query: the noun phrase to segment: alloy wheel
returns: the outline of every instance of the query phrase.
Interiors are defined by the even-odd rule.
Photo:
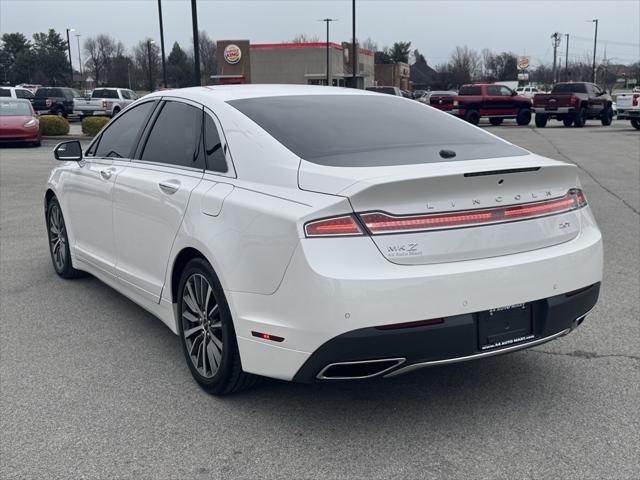
[[[206,378],[212,378],[219,370],[222,360],[223,349],[222,322],[219,306],[211,285],[204,275],[195,272],[185,282],[182,294],[181,317],[183,338],[190,361],[200,375]]]
[[[67,243],[66,231],[62,214],[60,207],[56,204],[51,206],[49,217],[50,247],[56,270],[60,272],[64,270],[66,261]]]

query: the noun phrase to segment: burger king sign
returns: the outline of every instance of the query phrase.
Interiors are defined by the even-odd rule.
[[[242,51],[237,45],[233,44],[229,44],[224,48],[223,56],[226,62],[232,65],[234,65],[240,62],[242,55]]]

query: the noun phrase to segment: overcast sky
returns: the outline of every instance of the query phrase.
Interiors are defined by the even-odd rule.
[[[554,31],[571,34],[569,57],[582,57],[592,50],[594,24],[585,20],[600,19],[598,38],[598,58],[602,57],[606,44],[606,54],[613,62],[630,63],[640,59],[640,0],[581,0],[529,1],[509,0],[501,1],[461,0],[438,1],[426,0],[357,0],[357,35],[360,39],[371,38],[381,47],[390,45],[395,41],[412,41],[412,48],[418,48],[432,65],[444,62],[456,45],[467,45],[478,50],[486,47],[497,52],[506,51],[529,55],[533,64],[552,61],[553,55],[550,36]],[[301,33],[325,37],[324,24],[316,20],[327,17],[339,19],[331,27],[331,41],[348,41],[351,34],[351,0],[198,0],[199,29],[207,31],[213,39],[248,39],[253,43],[278,43],[288,40]],[[106,32],[130,47],[147,36],[159,41],[157,0],[0,0],[0,33],[20,31],[29,37],[34,33],[52,28],[63,34],[68,26],[84,37]],[[185,48],[191,44],[191,13],[189,0],[162,0],[167,52],[176,40]],[[72,57],[77,59],[76,40],[72,40]],[[564,38],[560,50],[564,57]]]

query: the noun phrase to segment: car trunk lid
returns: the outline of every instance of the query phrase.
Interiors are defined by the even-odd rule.
[[[376,168],[325,167],[302,161],[299,173],[299,186],[303,189],[347,197],[382,255],[395,264],[416,265],[475,259],[517,253],[547,247],[568,241],[579,235],[580,218],[575,209],[569,208],[573,201],[566,194],[578,184],[576,167],[531,155],[515,157]]]

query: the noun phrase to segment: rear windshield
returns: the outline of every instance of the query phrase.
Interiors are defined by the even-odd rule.
[[[118,98],[118,94],[116,90],[100,89],[95,89],[92,94],[92,98],[111,98],[116,99]]]
[[[552,90],[551,93],[587,93],[586,84],[582,83],[564,83],[560,84],[555,84]]]
[[[32,114],[30,104],[26,101],[16,101],[4,100],[0,102],[0,116],[31,116]]]
[[[301,95],[242,99],[227,102],[260,126],[282,144],[301,158],[321,165],[353,167],[386,166],[501,157],[528,154],[525,150],[503,141],[463,121],[418,102],[406,100],[398,97],[371,95]],[[455,158],[445,159],[438,153],[444,149],[456,152]]]
[[[369,91],[373,91],[374,92],[388,94],[392,95],[396,95],[396,91],[395,88],[391,87],[371,87],[366,89]]]
[[[461,96],[480,96],[481,94],[481,87],[479,86],[462,86],[459,91],[458,95]]]

